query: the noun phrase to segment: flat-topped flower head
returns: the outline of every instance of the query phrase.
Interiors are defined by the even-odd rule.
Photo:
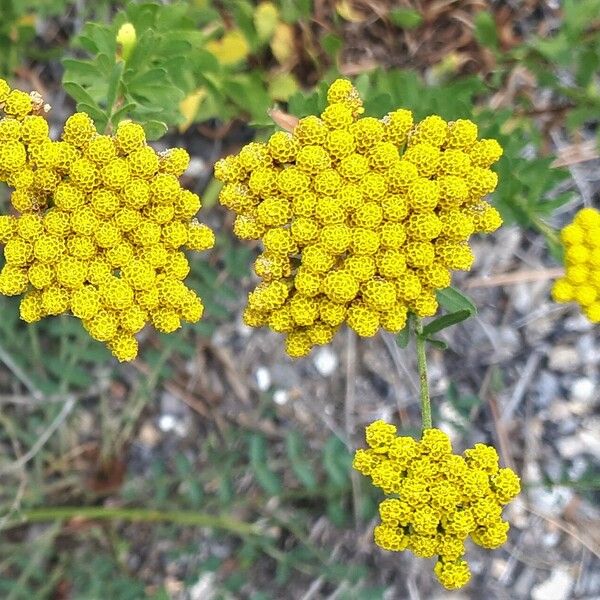
[[[214,176],[224,183],[219,202],[236,213],[234,233],[242,239],[260,239],[271,257],[279,255],[288,267],[274,271],[262,262],[256,273],[264,281],[282,280],[288,291],[284,304],[261,312],[250,306],[243,316],[249,326],[269,326],[291,338],[285,347],[294,358],[308,353],[314,345],[327,343],[344,322],[362,337],[373,336],[382,328],[395,333],[404,327],[409,310],[421,317],[433,316],[438,310],[435,291],[450,285],[452,270],[469,270],[475,260],[467,241],[475,233],[490,233],[501,225],[500,214],[484,199],[497,185],[497,175],[488,168],[501,157],[502,150],[495,140],[477,140],[477,125],[465,119],[449,122],[434,114],[415,124],[411,111],[399,108],[380,119],[365,115],[361,98],[349,80],[338,79],[329,87],[325,111],[300,119],[292,134],[279,130],[265,143],[251,142],[236,156],[229,156],[217,162]],[[308,289],[318,316],[311,322],[305,313],[289,310],[298,295],[305,296]],[[281,309],[290,315],[284,328]],[[314,331],[324,331],[327,325],[328,335],[314,335]]]
[[[182,282],[191,270],[182,249],[202,251],[214,246],[214,232],[194,218],[201,205],[198,195],[181,188],[178,178],[189,165],[189,156],[184,149],[172,149],[159,154],[147,144],[142,126],[129,121],[120,123],[114,135],[99,135],[91,118],[86,113],[77,113],[67,118],[60,143],[50,140],[48,122],[37,113],[35,98],[11,88],[0,78],[0,155],[0,179],[12,187],[11,204],[17,215],[0,215],[0,244],[4,245],[5,266],[0,273],[0,294],[23,295],[20,306],[21,318],[29,324],[50,315],[67,313],[82,320],[85,328],[93,338],[106,344],[119,361],[132,361],[139,351],[135,335],[149,322],[166,334],[178,328],[182,321],[197,322],[203,314],[202,300]]]
[[[561,303],[574,302],[579,304],[586,317],[593,323],[600,323],[600,211],[593,208],[583,208],[575,216],[574,220],[563,228],[560,235],[565,250],[564,255],[566,271],[565,275],[556,281],[552,289],[552,296],[555,301]]]
[[[502,520],[502,508],[520,493],[520,479],[510,468],[499,468],[497,452],[494,448],[480,443],[465,451],[462,456],[453,454],[449,437],[439,429],[431,428],[424,430],[421,440],[397,435],[395,426],[380,420],[367,425],[366,436],[368,448],[356,450],[352,466],[360,473],[370,478],[373,484],[392,497],[384,499],[379,506],[381,522],[374,530],[374,542],[383,549],[391,551],[411,550],[416,556],[425,558],[438,557],[433,572],[446,589],[455,589],[463,586],[470,580],[471,574],[465,558],[465,542],[469,536],[479,546],[490,549],[497,548],[506,542],[510,524]]]

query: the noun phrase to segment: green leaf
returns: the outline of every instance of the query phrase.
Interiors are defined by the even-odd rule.
[[[68,94],[74,99],[76,103],[84,103],[91,106],[97,106],[97,102],[79,83],[72,81],[63,81],[63,87]]]
[[[495,20],[492,14],[486,11],[480,11],[475,18],[475,28],[474,33],[475,37],[480,44],[491,49],[498,49],[499,43]]]
[[[436,338],[432,338],[426,337],[425,341],[435,347],[441,350],[445,350],[448,348],[448,344],[442,340]]]
[[[323,451],[323,464],[329,478],[333,486],[339,488],[347,488],[349,484],[349,473],[352,462],[352,458],[343,442],[336,437],[332,435],[325,445]]]
[[[159,139],[165,135],[168,129],[167,124],[161,121],[153,120],[149,120],[149,121],[142,123],[147,139],[151,141],[154,141]]]
[[[397,345],[401,348],[406,348],[410,340],[410,335],[411,331],[410,326],[410,320],[407,320],[407,322],[403,329],[396,335],[396,341]]]
[[[136,103],[128,102],[112,114],[111,121],[112,125],[114,126],[118,125],[118,123],[127,118],[130,118],[131,114],[136,108]]]
[[[97,65],[89,61],[66,58],[62,62],[63,66],[68,73],[70,79],[72,77],[79,79],[96,78],[101,76],[101,72]]]
[[[119,62],[114,65],[109,81],[106,100],[107,106],[107,111],[112,110],[118,96],[124,67],[124,62]]]
[[[472,316],[472,312],[468,310],[461,310],[444,315],[427,324],[423,329],[421,336],[426,339],[430,336],[449,327],[465,320]]]
[[[85,112],[91,117],[99,131],[103,131],[106,125],[108,118],[105,112],[95,105],[90,105],[86,103],[80,102],[77,105],[77,109],[81,111]]]
[[[451,313],[457,312],[463,310],[469,311],[470,316],[473,316],[477,314],[477,308],[470,298],[453,287],[449,287],[436,292],[436,297],[440,305],[447,311]]]
[[[395,25],[404,29],[412,29],[417,27],[422,23],[423,19],[422,15],[416,10],[408,8],[397,8],[390,11],[389,16],[391,22]]]
[[[302,455],[305,454],[303,442],[300,435],[297,431],[293,430],[287,433],[286,438],[286,447],[288,455],[293,471],[298,479],[307,489],[312,490],[317,488],[317,481],[311,464],[307,457]]]
[[[258,434],[251,434],[249,444],[249,452],[250,464],[254,473],[257,483],[262,487],[265,492],[271,496],[276,496],[282,493],[282,485],[277,475],[268,468],[267,463],[266,441],[264,437]]]
[[[302,19],[309,19],[312,17],[313,9],[313,4],[312,0],[290,0],[278,3],[279,5],[282,17],[285,22],[293,24]]]
[[[343,41],[341,37],[332,33],[328,33],[321,38],[321,43],[323,48],[326,52],[332,59],[336,59],[343,46]]]

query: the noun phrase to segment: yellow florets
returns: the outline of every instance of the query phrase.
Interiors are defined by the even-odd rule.
[[[600,323],[600,211],[593,208],[583,208],[576,215],[573,221],[562,229],[560,237],[565,249],[564,255],[566,271],[565,275],[556,281],[552,289],[552,297],[558,303],[575,302],[579,304],[583,312],[592,323]]]
[[[381,522],[374,530],[374,542],[384,550],[397,551],[411,550],[418,557],[429,558],[439,556],[433,572],[446,589],[455,589],[464,586],[470,579],[469,567],[464,558],[466,538],[470,536],[475,543],[485,548],[497,548],[506,542],[510,524],[502,520],[502,508],[520,492],[520,479],[511,469],[498,467],[498,455],[494,448],[480,443],[465,451],[462,457],[454,454],[448,436],[440,430],[432,428],[424,430],[421,441],[397,435],[395,426],[380,420],[372,423],[366,428],[367,449],[358,449],[355,454],[353,467],[362,474],[371,478],[372,484],[395,497],[385,499],[378,505]]]
[[[181,188],[178,179],[190,163],[188,153],[181,149],[171,149],[159,155],[146,142],[143,127],[131,122],[121,123],[113,136],[97,134],[93,121],[86,113],[77,113],[67,119],[60,143],[50,140],[46,118],[33,113],[39,110],[35,97],[9,88],[0,79],[0,109],[5,115],[0,121],[0,180],[14,188],[10,200],[18,216],[0,216],[0,241],[4,246],[5,265],[0,272],[0,293],[7,295],[24,295],[20,305],[21,318],[30,324],[46,316],[68,312],[81,320],[92,337],[106,344],[119,361],[134,360],[138,349],[134,335],[150,322],[161,332],[175,331],[183,321],[196,322],[202,317],[203,303],[183,282],[190,270],[187,258],[179,249],[183,246],[196,251],[208,249],[214,244],[214,233],[194,218],[201,205],[199,196]]]
[[[463,118],[449,123],[435,114],[415,124],[411,112],[400,108],[381,119],[364,116],[359,94],[348,80],[335,80],[327,93],[327,106],[321,115],[301,118],[292,134],[277,131],[265,144],[251,142],[236,155],[219,160],[215,166],[215,177],[224,183],[219,199],[222,205],[235,212],[234,233],[242,239],[262,239],[266,255],[255,263],[255,272],[265,283],[282,282],[289,293],[278,305],[257,306],[254,292],[244,320],[252,326],[269,326],[293,340],[286,345],[297,356],[331,336],[344,321],[361,336],[373,336],[381,327],[396,333],[404,327],[409,310],[421,317],[434,315],[438,307],[434,291],[449,286],[453,269],[470,270],[474,258],[467,242],[473,233],[490,233],[502,224],[499,213],[482,199],[495,188],[497,177],[489,168],[503,153],[495,140],[477,140],[477,125]],[[320,310],[308,309],[307,298],[313,298]],[[303,309],[291,309],[301,296]]]

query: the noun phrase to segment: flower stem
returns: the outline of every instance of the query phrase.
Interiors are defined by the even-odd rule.
[[[415,317],[415,335],[417,355],[417,360],[419,376],[422,423],[422,429],[432,428],[431,407],[427,371],[427,365],[425,344],[427,343],[422,335],[423,329],[421,318]]]
[[[45,508],[26,509],[19,512],[20,519],[13,522],[7,528],[21,525],[25,522],[39,522],[61,520],[73,518],[98,519],[118,519],[133,522],[164,522],[181,525],[208,527],[224,530],[243,538],[262,534],[260,530],[256,525],[237,520],[227,516],[212,515],[193,511],[165,511],[137,508],[101,507],[86,507],[65,506]]]

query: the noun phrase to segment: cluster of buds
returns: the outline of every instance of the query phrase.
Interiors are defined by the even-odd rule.
[[[327,91],[328,106],[320,116],[301,118],[291,135],[279,130],[265,143],[250,142],[238,155],[225,157],[215,165],[215,177],[224,183],[219,202],[237,214],[233,230],[240,239],[261,239],[264,250],[256,260],[254,270],[263,281],[250,293],[244,319],[249,326],[265,326],[287,335],[286,350],[294,358],[307,354],[315,344],[327,344],[344,322],[361,336],[373,336],[381,327],[395,333],[404,327],[409,310],[424,318],[437,312],[436,290],[450,286],[452,270],[470,270],[474,258],[467,241],[473,233],[491,233],[501,225],[500,213],[483,199],[497,187],[497,175],[489,168],[503,153],[495,139],[477,139],[478,127],[469,120],[446,121],[434,114],[415,124],[411,112],[400,108],[381,119],[360,116],[364,109],[356,89],[346,80],[336,80]]]
[[[0,179],[13,189],[10,200],[16,214],[0,216],[0,243],[4,245],[5,264],[0,273],[0,293],[8,296],[23,295],[20,306],[21,318],[30,324],[47,316],[68,313],[82,320],[84,327],[94,339],[105,343],[119,361],[133,360],[139,351],[135,335],[149,322],[159,331],[169,333],[180,327],[181,321],[197,322],[204,312],[201,300],[183,281],[191,269],[182,248],[199,251],[210,248],[214,243],[214,232],[194,218],[202,203],[196,194],[181,188],[178,179],[188,166],[189,156],[184,149],[172,149],[160,154],[147,145],[143,128],[132,122],[121,122],[113,136],[99,135],[90,117],[84,113],[73,114],[65,124],[61,141],[50,140],[48,121],[39,112],[36,97],[10,88],[4,80],[0,80],[0,110],[5,114],[0,121]]]
[[[600,323],[600,211],[593,208],[583,208],[576,215],[573,221],[562,229],[560,236],[565,249],[565,260],[566,272],[564,276],[556,281],[552,290],[552,295],[555,301],[560,303],[575,302],[579,305],[588,319],[593,323]]]
[[[510,468],[499,468],[497,452],[494,448],[480,443],[464,452],[462,456],[453,454],[449,437],[439,429],[425,429],[421,440],[396,435],[396,426],[376,420],[366,428],[366,440],[369,448],[356,450],[353,466],[360,473],[371,478],[373,484],[391,497],[383,500],[379,506],[381,522],[374,530],[375,543],[385,550],[396,551],[411,550],[417,557],[428,558],[439,556],[433,571],[441,584],[450,590],[464,586],[470,580],[470,570],[464,558],[466,539],[470,536],[475,543],[485,548],[497,548],[506,542],[509,524],[502,520],[502,508],[520,492],[520,479]]]

